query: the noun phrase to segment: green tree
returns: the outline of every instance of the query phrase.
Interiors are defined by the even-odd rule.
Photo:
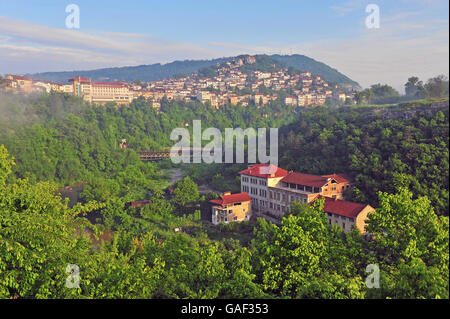
[[[439,75],[428,80],[424,87],[425,87],[426,92],[429,97],[436,98],[448,97],[449,93],[449,82],[447,77],[443,75]]]
[[[188,203],[193,203],[199,200],[199,195],[198,188],[194,181],[189,177],[185,177],[177,182],[175,186],[173,191],[174,201],[177,205],[182,206],[186,205]]]

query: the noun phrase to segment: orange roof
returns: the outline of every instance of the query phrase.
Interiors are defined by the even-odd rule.
[[[327,183],[330,178],[334,180],[339,183],[343,183],[345,182],[350,183],[350,179],[343,174],[323,175],[322,176],[309,174],[299,173],[294,172],[290,172],[287,176],[282,179],[283,182],[302,185],[314,187],[322,187]]]
[[[24,76],[16,75],[10,75],[13,79],[17,80],[21,80],[32,81],[32,79]]]
[[[288,173],[287,171],[276,166],[272,164],[256,164],[251,167],[247,169],[240,172],[239,173],[239,174],[246,175],[263,178],[272,178],[283,177],[287,175]]]
[[[327,178],[331,178],[335,180],[339,183],[351,183],[351,178],[348,176],[344,174],[333,174],[331,175],[323,175],[323,177]]]
[[[222,206],[224,205],[236,203],[251,201],[251,199],[247,192],[246,194],[245,192],[243,193],[233,194],[227,195],[223,195],[222,194],[221,199],[210,200],[211,203],[217,204]]]
[[[369,205],[340,200],[328,197],[318,196],[317,199],[325,198],[324,206],[323,209],[326,213],[330,213],[350,218],[356,218],[361,211]]]
[[[316,175],[307,174],[301,173],[290,172],[287,176],[282,179],[283,182],[302,185],[314,187],[321,187],[326,184],[328,180],[325,177]]]

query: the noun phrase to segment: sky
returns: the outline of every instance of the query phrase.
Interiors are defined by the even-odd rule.
[[[386,83],[401,91],[409,76],[417,76],[423,80],[440,74],[449,75],[449,0],[317,0],[199,0],[179,1],[129,0],[125,1],[45,0],[0,0],[0,74],[21,74],[52,71],[88,70],[99,68],[161,63],[190,59],[207,59],[245,54],[303,54],[329,65],[366,87],[378,83]],[[379,6],[380,20],[379,28],[367,28],[365,21],[368,15],[366,8],[370,3]],[[80,27],[71,29],[66,26],[67,13],[66,6],[76,4],[80,11]]]

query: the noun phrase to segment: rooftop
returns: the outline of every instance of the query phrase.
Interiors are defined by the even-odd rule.
[[[220,199],[218,199],[210,200],[211,203],[223,206],[224,205],[232,204],[237,203],[251,201],[250,197],[247,193],[243,192],[245,193],[231,194],[226,194],[222,195]]]
[[[346,217],[352,218],[356,218],[361,211],[369,205],[357,203],[341,200],[334,199],[329,197],[318,196],[317,199],[325,198],[324,206],[323,209],[326,213],[330,213]]]
[[[322,175],[324,176],[308,174],[292,172],[289,172],[281,181],[289,183],[308,186],[315,187],[321,187],[325,185],[328,181],[330,179],[334,180],[339,183],[350,183],[350,179],[346,176],[342,174]]]
[[[287,171],[272,164],[256,164],[251,167],[247,169],[240,172],[239,173],[239,174],[257,177],[264,178],[274,178],[283,177],[287,175],[288,173]]]

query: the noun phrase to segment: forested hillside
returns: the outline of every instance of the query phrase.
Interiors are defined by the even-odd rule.
[[[2,96],[0,104],[0,298],[351,298],[449,298],[449,246],[448,195],[448,100],[434,108],[431,101],[387,107],[364,107],[295,109],[276,101],[260,109],[255,106],[214,109],[206,104],[162,101],[160,113],[143,99],[134,100],[129,107],[87,105],[77,98],[59,93],[33,97]],[[202,165],[192,170],[192,179],[187,176],[170,187],[165,169],[173,167],[169,162],[145,163],[140,161],[134,150],[170,147],[169,134],[174,127],[189,127],[193,119],[202,119],[202,127],[280,127],[280,167],[310,173],[347,172],[355,178],[356,188],[349,196],[355,200],[370,201],[378,210],[369,216],[368,231],[374,236],[368,240],[356,230],[346,234],[338,226],[329,227],[319,200],[313,207],[297,203],[279,226],[263,220],[216,226],[200,218],[200,210],[214,194],[201,196],[193,179],[224,172],[220,164],[207,171]],[[78,182],[83,184],[77,205],[69,205],[60,196],[62,186],[72,186]],[[366,266],[376,264],[381,271],[380,289],[366,287]],[[67,288],[66,281],[74,276],[66,270],[69,264],[79,266],[79,287]],[[240,165],[230,165],[226,168],[235,183]],[[149,205],[132,207],[129,201],[150,200]],[[125,137],[130,147],[122,150],[118,144]]]
[[[345,172],[355,179],[356,186],[348,197],[363,203],[368,202],[376,207],[378,203],[378,191],[393,193],[400,187],[409,188],[415,196],[427,196],[439,213],[448,215],[449,187],[449,118],[448,101],[443,103],[435,103],[436,108],[431,107],[432,102],[425,103],[409,102],[385,109],[352,107],[333,110],[321,108],[303,112],[297,121],[282,128],[280,142],[280,165],[285,168],[312,173],[321,174]]]
[[[189,75],[205,68],[212,67],[216,64],[219,64],[232,59],[232,57],[207,60],[193,60],[177,61],[165,64],[158,64],[109,68],[94,70],[87,70],[59,72],[47,72],[28,75],[32,78],[64,83],[70,78],[77,76],[89,77],[93,80],[121,80],[130,82],[138,80],[143,81],[155,81],[173,77],[179,74]],[[320,75],[328,81],[341,84],[359,85],[357,83],[341,73],[337,70],[323,63],[302,55],[292,55],[288,56],[280,55],[256,55],[256,57],[278,63],[286,67],[292,67],[301,70],[308,70],[315,74]]]

